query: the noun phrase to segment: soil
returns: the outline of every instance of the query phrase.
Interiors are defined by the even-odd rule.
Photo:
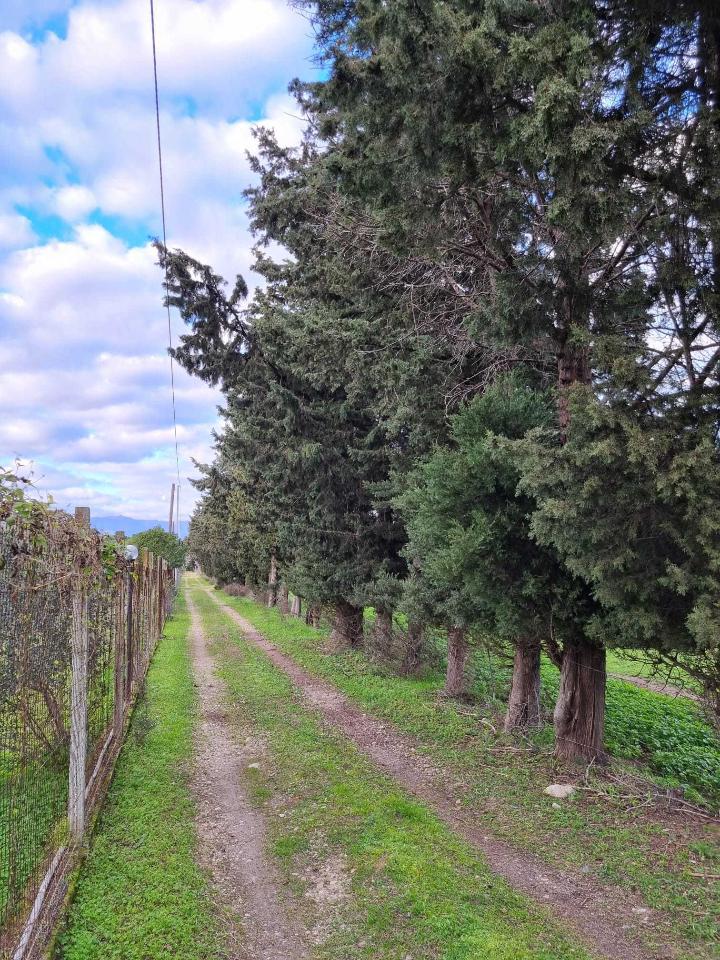
[[[197,823],[200,863],[210,874],[226,930],[230,958],[234,960],[302,960],[308,955],[302,940],[304,934],[290,917],[287,896],[283,883],[264,853],[266,829],[264,816],[249,800],[246,772],[251,764],[263,764],[262,744],[248,739],[243,745],[235,738],[225,710],[226,686],[216,675],[196,608],[188,596],[190,613],[193,668],[199,703],[192,785],[197,804]]]
[[[601,884],[592,877],[555,868],[526,852],[515,848],[489,834],[479,816],[458,806],[459,800],[443,780],[448,778],[419,754],[417,745],[389,725],[363,712],[331,685],[307,673],[278,649],[233,609],[221,601],[212,590],[207,593],[238,624],[247,640],[263,651],[275,665],[287,674],[309,705],[319,712],[327,725],[340,731],[381,769],[407,791],[421,800],[456,833],[482,854],[492,870],[519,891],[537,901],[577,935],[596,956],[618,960],[665,960],[679,955],[669,943],[652,949],[646,946],[646,935],[663,928],[665,919],[628,890]]]

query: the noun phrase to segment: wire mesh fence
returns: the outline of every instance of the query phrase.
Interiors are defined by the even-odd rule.
[[[21,960],[39,956],[50,937],[66,895],[67,879],[94,812],[98,809],[123,738],[130,713],[172,601],[173,574],[162,559],[143,551],[135,561],[126,560],[113,543],[90,529],[88,523],[55,511],[36,514],[32,521],[8,523],[0,518],[0,957]]]

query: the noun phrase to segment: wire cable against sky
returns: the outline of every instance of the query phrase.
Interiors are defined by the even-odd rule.
[[[165,206],[160,117],[155,25],[154,0],[150,0],[150,11],[152,46],[157,142],[161,209],[162,237],[164,250],[167,250],[166,210]],[[180,483],[179,458],[174,373],[174,360],[170,353],[170,371],[172,402],[172,409],[177,478],[177,509],[176,514],[177,534],[180,535],[180,520],[179,505]],[[173,348],[170,307],[168,299],[169,293],[169,282],[167,264],[165,257],[165,286],[169,350]]]

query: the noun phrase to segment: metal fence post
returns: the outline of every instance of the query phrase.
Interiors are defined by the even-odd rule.
[[[70,730],[69,782],[68,816],[70,835],[74,842],[79,843],[83,837],[85,826],[85,799],[87,744],[87,681],[88,659],[88,597],[85,585],[79,577],[74,586],[72,596],[71,646],[71,707]],[[79,524],[90,526],[90,509],[81,507],[76,509],[75,515]]]

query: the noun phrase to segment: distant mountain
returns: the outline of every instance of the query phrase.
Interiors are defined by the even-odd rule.
[[[119,515],[115,516],[108,516],[92,517],[92,527],[103,533],[113,534],[122,530],[126,535],[131,536],[157,526],[167,529],[167,519],[163,522],[158,520],[141,520]],[[188,522],[181,520],[180,525],[180,537],[186,537],[188,532]]]

